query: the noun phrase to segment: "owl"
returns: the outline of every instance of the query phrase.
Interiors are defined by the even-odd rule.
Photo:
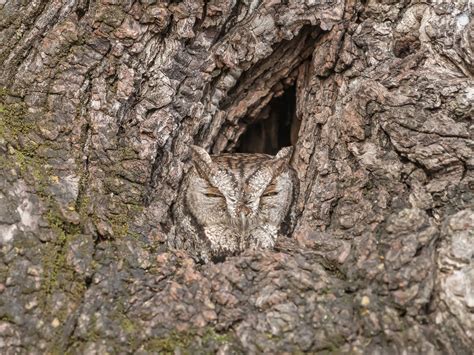
[[[230,255],[235,255],[247,249],[268,248],[273,247],[285,219],[288,215],[297,188],[295,171],[288,165],[292,149],[288,147],[282,149],[274,156],[263,154],[231,154],[209,155],[204,149],[197,146],[191,146],[192,158],[192,166],[186,175],[173,210],[174,222],[176,229],[169,246],[188,250],[202,262],[219,261]]]

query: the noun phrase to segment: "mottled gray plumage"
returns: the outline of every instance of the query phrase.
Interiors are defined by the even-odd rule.
[[[173,210],[176,228],[175,236],[170,243],[172,247],[187,249],[200,259],[206,262],[212,259],[217,259],[230,255],[234,255],[248,248],[273,248],[283,221],[288,214],[296,185],[296,177],[288,162],[292,151],[291,147],[283,148],[275,157],[264,154],[225,154],[210,156],[204,149],[192,145],[192,166],[186,175],[177,201]]]

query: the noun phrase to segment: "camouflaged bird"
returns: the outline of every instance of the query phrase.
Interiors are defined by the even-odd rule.
[[[289,212],[297,185],[297,176],[289,164],[292,148],[288,147],[282,149],[274,156],[263,154],[232,154],[210,155],[203,149],[197,146],[191,146],[192,156],[192,166],[186,175],[173,212],[176,229],[174,238],[170,241],[171,247],[189,250],[202,261],[218,260],[230,255],[235,255],[246,249],[270,248],[274,246],[282,225]]]

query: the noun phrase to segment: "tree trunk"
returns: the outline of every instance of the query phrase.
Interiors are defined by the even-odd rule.
[[[101,0],[37,1],[0,0],[0,231],[2,250],[0,268],[0,348],[2,353],[59,352],[97,353],[190,351],[230,353],[325,351],[365,353],[470,353],[474,345],[474,201],[472,4],[468,1],[378,1],[368,0],[242,1],[218,0],[152,1]],[[166,240],[174,230],[170,212],[189,162],[189,144],[199,144],[213,153],[239,151],[272,152],[291,142],[295,147],[292,162],[300,181],[294,232],[279,241],[275,250],[244,253],[218,264],[197,265],[184,251],[168,250]]]

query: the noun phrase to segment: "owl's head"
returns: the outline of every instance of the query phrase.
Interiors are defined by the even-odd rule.
[[[278,227],[287,214],[292,199],[293,185],[289,164],[292,148],[288,147],[282,149],[274,156],[263,154],[226,154],[210,156],[205,150],[197,146],[191,146],[193,167],[191,171],[186,194],[186,201],[191,211],[200,224],[204,226],[226,226],[233,229],[240,234],[247,234],[256,228],[264,228],[268,226]]]

